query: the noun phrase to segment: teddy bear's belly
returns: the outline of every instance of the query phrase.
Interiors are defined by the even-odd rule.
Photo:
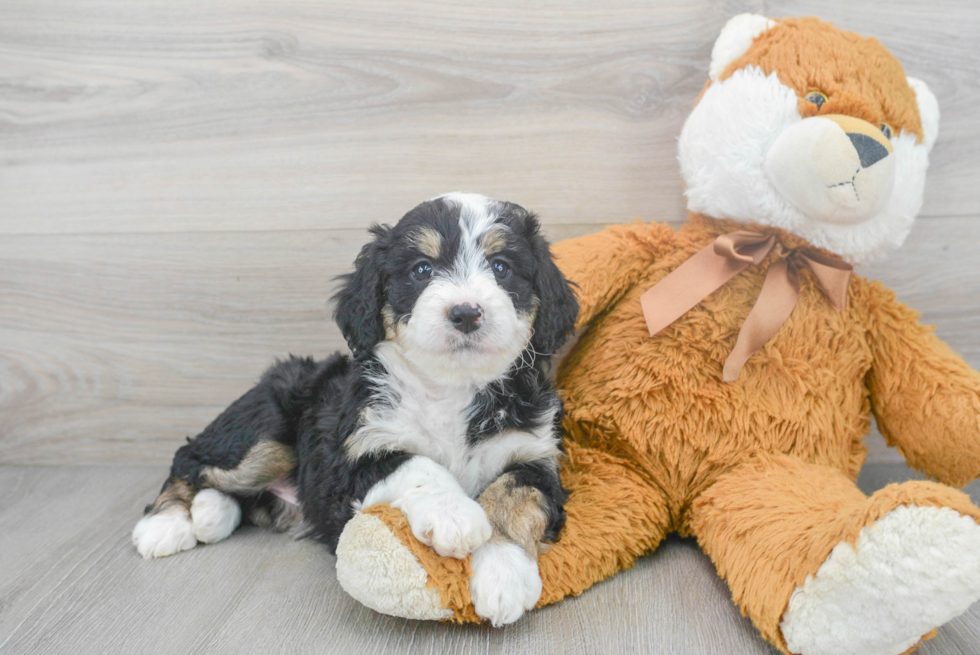
[[[870,406],[864,380],[872,359],[862,333],[833,310],[813,312],[809,300],[803,297],[791,317],[767,345],[750,359],[737,383],[726,383],[721,380],[722,363],[731,349],[744,317],[716,306],[720,299],[711,298],[651,339],[637,305],[639,290],[594,325],[563,363],[558,380],[565,393],[570,437],[585,445],[617,453],[628,452],[647,470],[650,478],[670,496],[670,502],[681,511],[720,475],[756,451],[793,455],[811,463],[833,466],[856,478],[866,451],[862,441],[870,426]],[[718,325],[717,317],[732,325]]]

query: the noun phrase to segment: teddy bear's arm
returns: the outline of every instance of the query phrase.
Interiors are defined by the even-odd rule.
[[[980,476],[980,373],[972,369],[928,328],[918,322],[918,314],[895,299],[894,293],[877,283],[868,285],[867,307],[871,310],[869,334],[873,360],[868,382],[873,409],[880,430],[889,444],[898,448],[910,465],[940,481],[955,486],[962,486]]]
[[[580,306],[576,329],[581,329],[618,299],[635,284],[657,257],[657,253],[670,243],[674,233],[668,225],[636,223],[609,227],[597,233],[566,240],[551,246],[557,264],[567,279],[577,285],[576,294]]]

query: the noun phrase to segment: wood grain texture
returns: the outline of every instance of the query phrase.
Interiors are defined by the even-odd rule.
[[[242,230],[359,227],[376,220],[394,220],[417,201],[450,189],[478,190],[534,206],[552,222],[616,222],[639,214],[665,221],[683,216],[682,188],[675,158],[675,139],[706,78],[711,44],[727,18],[740,11],[761,11],[775,16],[816,13],[845,27],[878,37],[936,90],[943,113],[924,216],[975,216],[978,212],[978,127],[980,5],[955,0],[853,4],[849,2],[584,1],[556,3],[392,2],[369,0],[354,3],[118,2],[77,3],[70,0],[5,0],[0,28],[0,158],[0,234]]]
[[[143,561],[129,542],[129,533],[145,503],[151,501],[166,472],[165,467],[102,467],[0,467],[0,566],[0,653],[131,655],[135,653],[345,653],[359,655],[470,653],[621,654],[655,652],[667,655],[774,655],[731,601],[728,590],[693,541],[672,538],[630,570],[554,606],[534,612],[506,630],[410,621],[378,615],[345,595],[336,581],[333,558],[320,545],[246,527],[226,541],[156,561]],[[919,652],[925,655],[966,655],[974,653],[980,632],[980,605],[947,625]],[[867,469],[860,483],[866,492],[913,475],[902,466],[878,465]],[[980,500],[980,484],[970,488],[973,500]]]
[[[245,2],[0,0],[0,464],[110,463],[100,467],[0,466],[0,653],[461,653],[772,653],[734,606],[712,566],[692,542],[673,539],[629,571],[504,630],[412,622],[377,615],[352,601],[336,584],[333,560],[318,546],[255,530],[160,562],[142,562],[129,543],[129,530],[159,486],[174,448],[247,388],[272,358],[291,352],[321,355],[344,346],[326,306],[334,275],[348,269],[371,221],[391,222],[420,200],[450,189],[474,190],[519,202],[540,212],[553,241],[635,218],[676,222],[685,215],[675,138],[706,77],[711,44],[727,18],[743,10],[775,16],[817,14],[848,29],[879,37],[939,98],[943,116],[921,219],[901,253],[864,273],[884,280],[974,366],[980,368],[980,185],[980,77],[980,4],[948,0],[643,2],[636,0],[541,2]],[[974,607],[918,652],[928,655],[976,654],[980,636],[980,608]],[[878,464],[865,467],[860,484],[867,491],[910,475],[903,465]],[[899,455],[871,437],[871,462],[897,461]]]
[[[317,230],[306,231],[67,235],[11,235],[0,241],[0,463],[30,463],[167,462],[185,436],[196,434],[229,403],[248,389],[272,360],[290,353],[322,356],[345,346],[326,305],[336,275],[347,270],[364,238],[361,230]],[[972,250],[980,240],[980,220],[951,218],[920,221],[900,255],[864,273],[889,281],[903,300],[924,311],[923,322],[938,324],[938,333],[976,367],[980,366],[980,273]],[[548,226],[549,235],[557,239],[601,228],[593,225]],[[872,461],[900,461],[898,453],[873,440]]]
[[[333,276],[347,269],[372,221],[392,221],[421,199],[452,188],[474,189],[518,201],[540,212],[553,241],[638,217],[676,222],[685,214],[675,155],[675,137],[704,82],[711,45],[725,19],[742,10],[777,16],[817,13],[845,27],[877,36],[934,88],[944,111],[922,218],[904,251],[869,272],[890,284],[975,366],[980,365],[980,263],[971,246],[980,239],[980,125],[977,121],[980,7],[951,2],[820,2],[602,2],[528,3],[418,2],[229,2],[0,0],[0,459],[0,463],[165,462],[183,437],[196,432],[252,383],[272,358],[291,352],[322,355],[344,346],[325,306]],[[893,461],[898,454],[874,447],[872,458]]]

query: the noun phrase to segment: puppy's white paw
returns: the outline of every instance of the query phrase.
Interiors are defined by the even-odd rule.
[[[464,558],[482,545],[490,537],[492,529],[484,510],[476,501],[460,493],[446,492],[417,497],[403,504],[397,502],[391,504],[404,512],[416,538],[435,549],[440,556],[449,556],[460,559]]]
[[[470,592],[476,613],[483,618],[489,619],[494,627],[499,627],[516,621],[528,610],[534,607],[541,595],[542,585],[537,562],[530,558],[521,547],[514,543],[493,541],[485,544],[473,553],[471,561],[472,575],[470,582]]]
[[[215,489],[205,489],[195,494],[191,507],[192,531],[197,540],[203,543],[215,543],[228,537],[240,525],[242,513],[238,502],[234,498]]]
[[[137,524],[132,533],[132,541],[140,554],[146,559],[164,557],[195,547],[198,539],[193,535],[190,517],[185,512],[171,512],[150,515],[143,517]]]

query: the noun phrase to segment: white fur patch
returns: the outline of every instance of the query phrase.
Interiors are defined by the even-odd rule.
[[[197,545],[197,538],[193,535],[190,517],[184,511],[172,511],[148,515],[139,520],[132,533],[132,541],[141,556],[146,559],[164,557],[193,548]]]
[[[215,489],[205,489],[198,492],[194,497],[191,508],[192,528],[193,533],[197,540],[203,543],[214,543],[222,540],[231,535],[241,522],[242,513],[239,504],[234,498]]]
[[[476,614],[489,620],[496,627],[512,623],[519,619],[525,611],[533,608],[541,596],[542,584],[537,563],[527,555],[521,547],[511,542],[494,541],[485,544],[473,553],[471,560],[472,574],[470,581],[470,592]]]
[[[892,138],[895,161],[895,181],[892,192],[881,210],[863,222],[850,225],[834,224],[804,215],[773,186],[764,169],[764,162],[771,147],[782,131],[801,122],[796,93],[781,83],[775,73],[766,76],[759,67],[751,66],[736,71],[727,79],[710,85],[686,122],[679,139],[679,158],[690,210],[710,217],[771,226],[788,231],[857,265],[869,263],[903,243],[921,206],[929,150],[913,136],[904,132]]]
[[[347,593],[366,606],[384,614],[418,620],[442,620],[452,617],[452,610],[442,608],[437,590],[428,588],[428,573],[411,552],[376,516],[358,513],[345,526],[337,546],[336,572],[338,580]]]
[[[790,651],[804,655],[898,655],[917,643],[923,635],[959,615],[980,597],[980,527],[973,520],[947,508],[904,506],[894,510],[861,531],[855,548],[846,543],[838,544],[816,573],[793,592],[780,626]]]
[[[464,558],[485,542],[491,536],[491,525],[482,507],[465,493],[456,480],[447,470],[426,457],[415,456],[386,478],[372,487],[361,503],[355,505],[355,510],[387,502],[404,514],[416,538],[437,551],[438,555]]]
[[[383,342],[375,349],[375,354],[383,365],[387,373],[372,380],[378,390],[378,397],[365,409],[359,429],[347,440],[347,453],[354,458],[373,452],[396,451],[425,456],[448,470],[469,496],[475,496],[493,480],[511,463],[555,459],[559,456],[558,439],[553,429],[555,407],[538,421],[541,428],[534,432],[510,431],[481,441],[471,447],[466,437],[471,403],[479,388],[471,384],[457,386],[438,383],[429,378],[406,358],[400,346],[392,342]]]
[[[755,38],[767,30],[776,25],[776,22],[761,15],[756,14],[744,13],[735,16],[728,20],[718,37],[713,46],[709,71],[709,76],[712,81],[716,81],[724,72],[730,64],[744,55],[751,46]]]

